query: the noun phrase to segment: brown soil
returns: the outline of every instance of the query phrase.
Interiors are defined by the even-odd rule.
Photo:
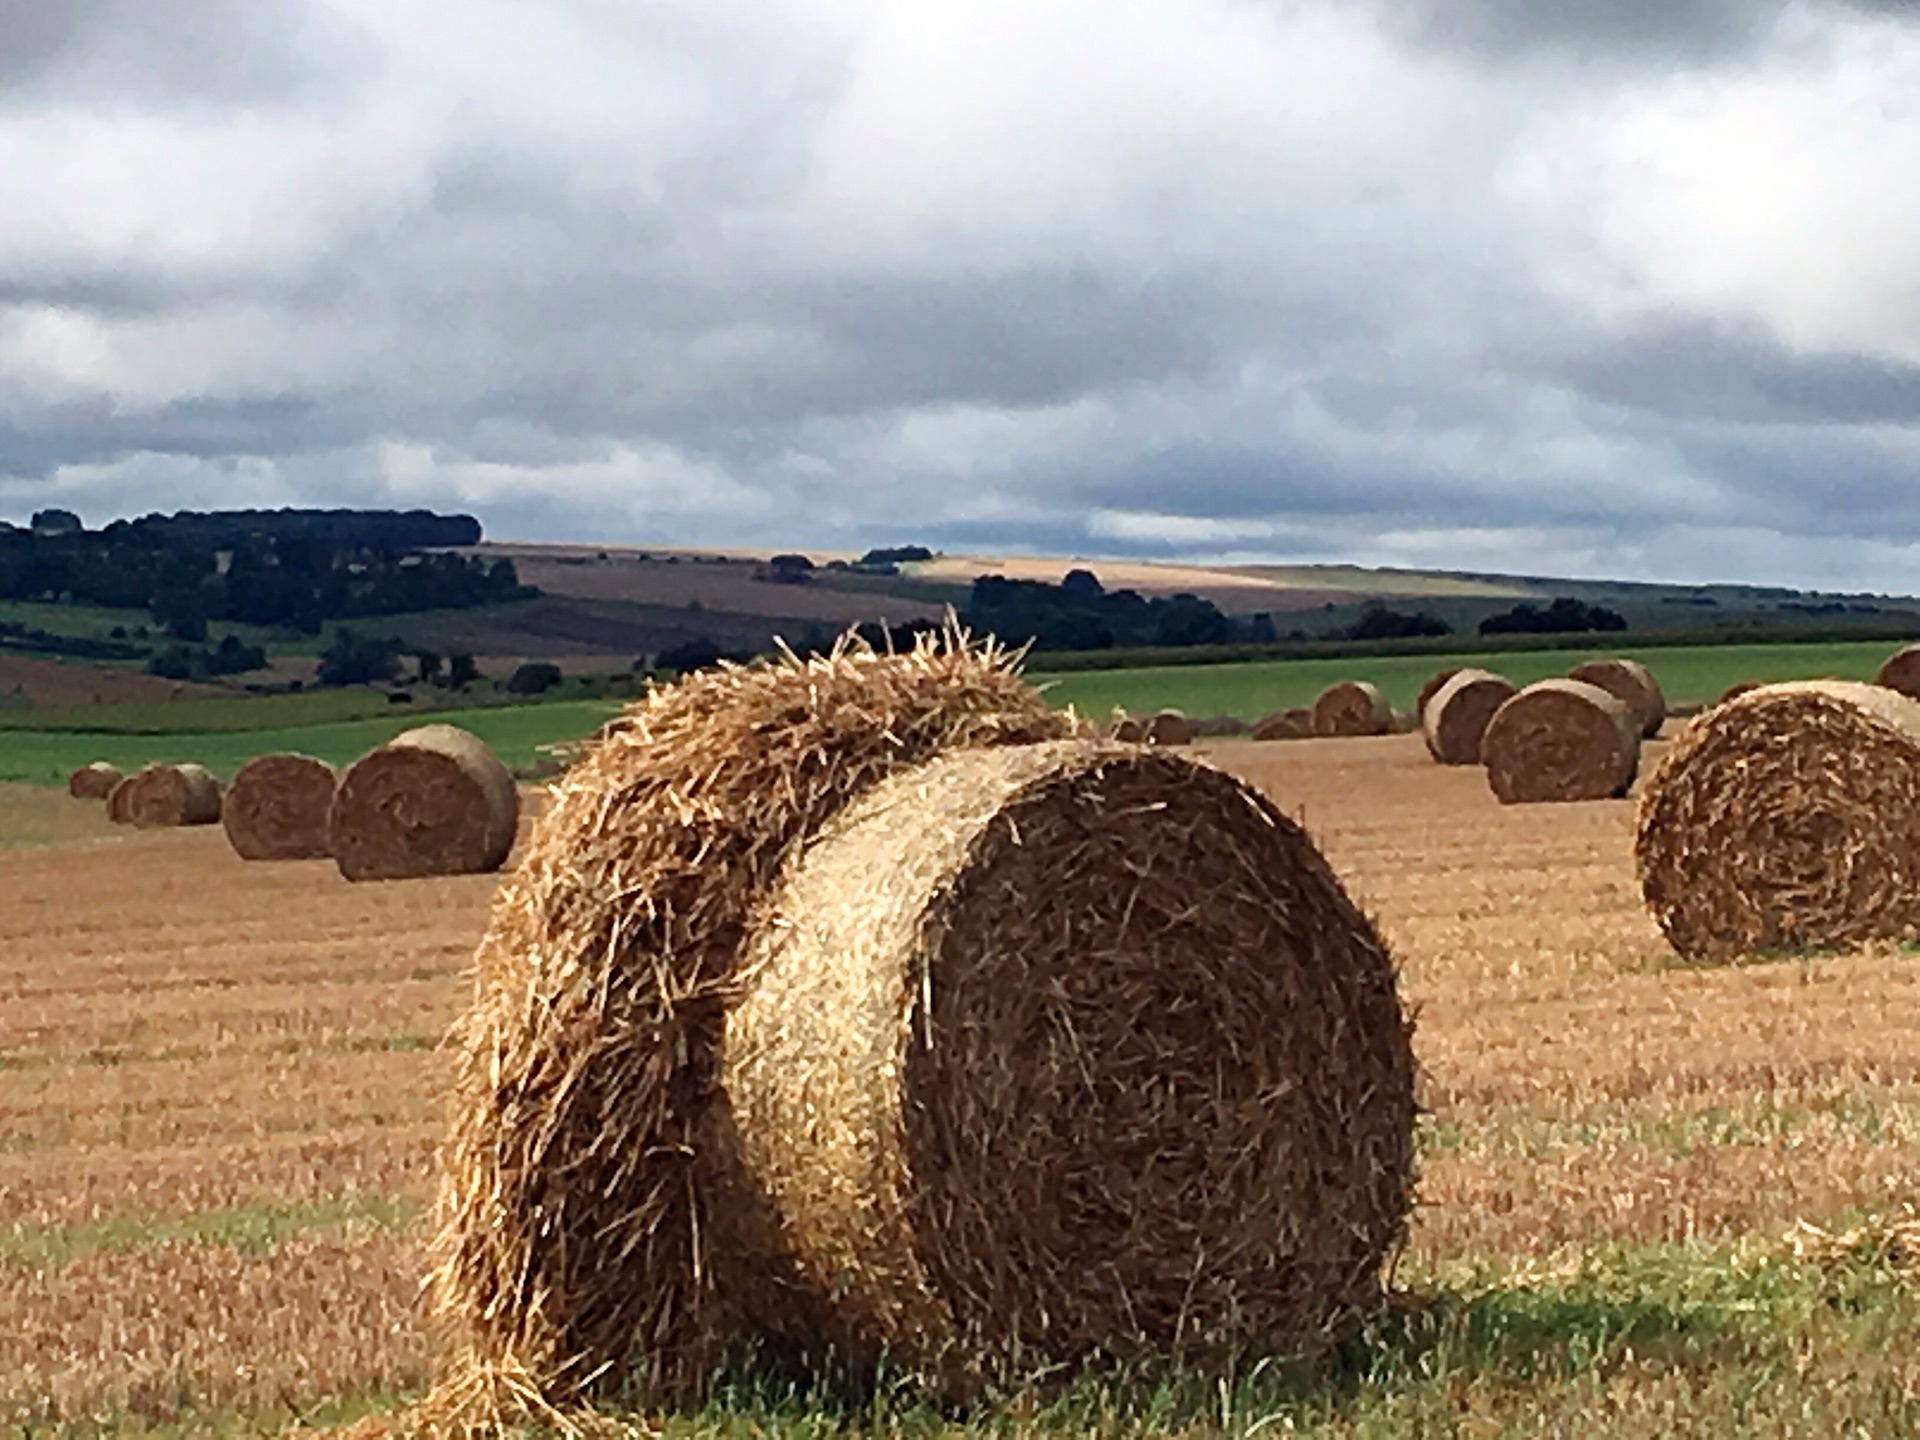
[[[156,703],[173,699],[223,697],[233,692],[214,686],[170,681],[141,671],[34,657],[0,652],[0,704],[7,696],[43,708],[63,708],[102,704]]]

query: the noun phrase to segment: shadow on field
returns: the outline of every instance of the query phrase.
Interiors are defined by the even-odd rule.
[[[1075,1377],[1041,1377],[968,1408],[934,1404],[907,1378],[886,1374],[805,1379],[770,1368],[734,1370],[718,1381],[702,1417],[724,1429],[744,1425],[752,1432],[903,1435],[947,1433],[957,1421],[969,1433],[1154,1434],[1201,1429],[1269,1428],[1283,1418],[1301,1422],[1424,1395],[1438,1398],[1467,1387],[1519,1388],[1562,1381],[1628,1361],[1663,1368],[1699,1368],[1725,1360],[1730,1347],[1745,1348],[1728,1311],[1713,1305],[1674,1307],[1654,1299],[1622,1299],[1516,1288],[1471,1294],[1401,1292],[1366,1328],[1315,1358],[1263,1359],[1231,1375],[1136,1366],[1095,1369]]]

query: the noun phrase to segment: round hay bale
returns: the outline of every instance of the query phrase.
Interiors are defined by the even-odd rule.
[[[1146,743],[1147,735],[1147,722],[1139,717],[1119,715],[1111,726],[1111,738],[1119,742],[1137,744]]]
[[[1716,706],[1727,703],[1755,690],[1761,688],[1761,682],[1738,682],[1725,690],[1714,703]]]
[[[1502,803],[1571,802],[1625,796],[1637,772],[1641,730],[1635,716],[1621,700],[1599,687],[1572,679],[1545,680],[1520,690],[1496,711],[1482,734],[1480,754],[1492,790]]]
[[[132,792],[128,788],[129,781],[135,777],[125,777],[108,794],[105,801],[106,817],[112,822],[118,824],[129,823],[127,803]],[[142,769],[156,768],[150,764]]]
[[[1882,665],[1876,676],[1875,684],[1913,698],[1920,698],[1920,643],[1901,648]]]
[[[1314,735],[1313,711],[1303,708],[1291,708],[1269,714],[1254,726],[1251,738],[1257,741],[1309,738]]]
[[[1760,952],[1920,936],[1920,702],[1883,687],[1830,681],[1767,685],[1704,713],[1688,725],[1649,778],[1639,803],[1635,855],[1645,903],[1677,952],[1693,960],[1716,960]]]
[[[807,1297],[798,1307],[771,1286],[755,1287],[757,1325],[803,1351],[901,1363],[949,1388],[1107,1357],[1176,1355],[1191,1363],[1302,1348],[1377,1301],[1382,1263],[1404,1238],[1412,1174],[1412,1056],[1387,948],[1301,829],[1239,780],[1180,757],[1071,742],[949,754],[882,782],[831,822],[785,872],[748,944],[749,992],[728,1017],[721,1079],[754,1193],[768,1201]],[[832,1316],[826,1333],[791,1334],[795,1317]]]
[[[76,798],[105,800],[116,786],[125,778],[120,770],[105,761],[96,761],[77,769],[70,775],[68,785],[70,795]]]
[[[1176,709],[1166,709],[1156,713],[1146,722],[1145,735],[1147,743],[1162,746],[1183,746],[1191,744],[1193,739],[1193,728],[1183,713]]]
[[[334,766],[299,754],[269,754],[248,761],[236,773],[226,792],[221,819],[232,847],[241,858],[251,860],[325,859],[329,854],[328,821],[338,779]]]
[[[1422,729],[1419,711],[1394,709],[1392,713],[1391,732],[1397,734],[1412,734]]]
[[[589,1386],[633,1383],[662,1398],[697,1390],[734,1330],[721,1266],[748,1265],[748,1283],[769,1284],[768,1245],[716,1233],[721,1217],[743,1224],[732,1177],[737,1149],[717,1086],[727,1008],[738,998],[742,946],[788,855],[850,802],[888,775],[951,749],[1064,739],[1075,724],[1022,682],[1008,652],[952,634],[918,639],[909,653],[881,654],[854,640],[825,656],[705,670],[648,691],[557,782],[514,873],[503,883],[476,959],[474,1001],[455,1032],[457,1062],[432,1291],[436,1313],[453,1344],[431,1407],[443,1416],[486,1421],[519,1413],[528,1394],[565,1404]]]
[[[448,724],[432,724],[405,732],[358,759],[338,781],[328,816],[328,847],[342,876],[357,881],[490,872],[503,864],[512,847],[518,816],[518,796],[512,776],[487,745],[469,732]]]
[[[1349,681],[1331,686],[1320,694],[1313,708],[1315,734],[1323,736],[1370,736],[1390,733],[1392,728],[1392,708],[1385,695],[1371,683]]]
[[[1583,663],[1572,670],[1568,678],[1596,686],[1620,699],[1634,716],[1642,738],[1651,738],[1657,734],[1667,715],[1665,698],[1656,678],[1648,667],[1632,659],[1606,659]]]
[[[222,808],[222,789],[213,775],[198,764],[150,765],[123,781],[109,796],[109,818],[146,829],[218,823]]]
[[[1440,763],[1450,765],[1472,765],[1480,763],[1482,738],[1489,722],[1502,705],[1518,693],[1518,687],[1505,678],[1481,669],[1470,668],[1456,671],[1423,708],[1423,732],[1430,754]]]
[[[1440,689],[1459,672],[1457,668],[1446,668],[1436,672],[1424,682],[1416,700],[1414,711],[1423,721],[1427,704]]]

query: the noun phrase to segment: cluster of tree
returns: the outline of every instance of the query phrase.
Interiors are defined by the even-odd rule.
[[[1010,643],[1031,643],[1040,650],[1095,650],[1119,647],[1182,647],[1275,639],[1271,616],[1229,617],[1211,602],[1190,592],[1148,599],[1130,588],[1108,592],[1090,570],[1076,569],[1068,572],[1058,584],[985,575],[975,580],[961,618],[974,631],[993,634]]]
[[[316,670],[316,682],[322,686],[331,687],[359,684],[386,684],[402,679],[403,657],[411,656],[415,662],[414,682],[459,690],[482,677],[472,654],[456,653],[446,658],[429,649],[411,648],[397,636],[379,637],[363,634],[350,627],[341,627],[320,655]]]
[[[1628,629],[1626,619],[1616,611],[1569,597],[1557,597],[1543,608],[1524,602],[1481,621],[1478,628],[1482,635],[1602,632],[1616,632]]]
[[[149,660],[147,668],[150,674],[176,680],[201,680],[242,673],[263,668],[268,664],[263,647],[243,643],[236,636],[228,634],[215,646],[172,645],[158,652]]]
[[[933,551],[921,545],[870,548],[855,562],[855,566],[871,568],[929,561],[933,558]]]
[[[1452,633],[1452,626],[1427,612],[1403,613],[1378,604],[1369,606],[1355,623],[1345,629],[1338,638],[1357,640],[1378,640],[1445,636]]]
[[[398,511],[284,508],[276,510],[185,511],[112,521],[98,535],[137,537],[157,548],[227,551],[253,539],[299,541],[334,551],[384,551],[395,555],[419,549],[474,546],[482,540],[480,521],[469,515],[443,515],[427,510]],[[89,533],[76,513],[58,508],[38,511],[30,519],[29,532],[40,538],[61,538]],[[0,530],[18,530],[0,523]]]
[[[771,556],[765,566],[755,572],[755,578],[782,584],[802,584],[810,581],[815,569],[814,563],[808,556],[798,553],[782,553]]]
[[[34,653],[95,660],[136,660],[147,653],[146,647],[121,639],[101,639],[93,637],[63,635],[20,623],[0,621],[0,646]]]
[[[467,607],[528,597],[537,592],[520,585],[511,561],[461,556],[430,547],[473,543],[481,533],[472,517],[413,512],[285,510],[194,513],[116,521],[99,531],[84,531],[70,512],[40,512],[29,529],[0,529],[0,599],[47,600],[147,609],[171,638],[193,644],[204,643],[209,620],[290,628],[314,635],[327,620],[379,616],[424,609]]]

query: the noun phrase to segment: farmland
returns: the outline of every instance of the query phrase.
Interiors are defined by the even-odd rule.
[[[1379,685],[1397,708],[1411,708],[1424,681],[1439,668],[1473,665],[1493,670],[1522,685],[1564,673],[1588,659],[1617,655],[1640,659],[1656,673],[1671,703],[1709,703],[1735,683],[1826,677],[1869,681],[1896,646],[1878,641],[1805,644],[1594,648],[1590,650],[1544,650],[1253,662],[1213,666],[1171,666],[1045,675],[1043,656],[1035,659],[1036,678],[1057,703],[1072,704],[1084,714],[1103,719],[1115,706],[1141,715],[1172,705],[1191,716],[1230,715],[1253,719],[1279,709],[1310,705],[1321,690],[1342,680],[1364,680]]]
[[[102,758],[126,770],[151,761],[195,760],[225,777],[254,755],[287,748],[341,764],[415,723],[442,718],[475,730],[516,769],[536,764],[543,746],[582,738],[620,707],[618,698],[550,700],[532,705],[474,705],[448,693],[423,690],[418,704],[396,708],[381,691],[358,688],[254,697],[196,698],[0,714],[0,780],[55,785],[76,767]],[[1277,709],[1309,704],[1324,687],[1342,679],[1371,679],[1401,708],[1411,707],[1422,682],[1439,667],[1481,663],[1521,683],[1562,673],[1592,655],[1630,653],[1650,663],[1674,703],[1709,701],[1737,681],[1816,677],[1870,678],[1891,651],[1885,641],[1831,644],[1673,647],[1634,650],[1552,651],[1274,661],[1049,674],[1036,665],[1033,678],[1057,704],[1073,704],[1083,715],[1103,720],[1115,706],[1140,714],[1171,705],[1193,716],[1232,715],[1251,720]]]
[[[261,754],[293,750],[341,765],[413,726],[439,719],[454,722],[485,739],[511,768],[528,768],[542,759],[541,746],[584,737],[619,708],[614,701],[569,701],[532,705],[465,708],[452,713],[411,713],[380,703],[380,713],[322,723],[274,724],[273,697],[259,701],[212,702],[198,727],[149,728],[151,709],[140,706],[117,728],[105,712],[91,719],[86,729],[0,729],[0,781],[61,785],[73,768],[103,759],[128,772],[148,762],[197,762],[226,779],[247,760]],[[264,711],[262,728],[238,728],[237,719],[254,705]],[[284,707],[298,717],[300,707]],[[285,697],[295,701],[319,697]]]
[[[740,1385],[673,1433],[1315,1433],[1845,1434],[1906,1432],[1920,1423],[1920,1300],[1907,1252],[1867,1230],[1822,1254],[1795,1249],[1796,1221],[1834,1229],[1901,1213],[1920,1154],[1919,968],[1900,948],[1706,969],[1679,966],[1642,910],[1631,868],[1629,804],[1501,809],[1476,771],[1434,767],[1414,737],[1257,746],[1224,741],[1210,752],[1301,818],[1396,950],[1421,1065],[1421,1198],[1393,1312],[1318,1379],[1270,1367],[1226,1390],[1092,1386],[965,1424],[890,1393],[866,1404]],[[130,1432],[157,1426],[251,1434],[305,1417],[322,1424],[402,1404],[427,1382],[429,1347],[416,1299],[445,1059],[434,1047],[458,1009],[494,883],[486,876],[350,887],[324,862],[245,866],[214,830],[128,834],[44,788],[0,789],[0,990],[0,1420]]]

